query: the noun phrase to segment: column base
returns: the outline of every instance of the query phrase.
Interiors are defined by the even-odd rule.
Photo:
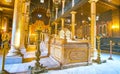
[[[37,65],[39,66],[35,66],[33,67],[29,66],[30,73],[33,74],[37,74],[49,72],[48,71],[45,66],[44,68],[43,65]]]
[[[7,57],[18,56],[23,56],[23,53],[22,55],[20,51],[13,52],[15,51],[10,51],[9,53],[8,51]]]
[[[20,52],[23,54],[27,53],[26,52],[26,48],[25,47],[21,47],[23,48],[20,48]]]
[[[97,58],[98,59],[93,59],[92,61],[98,64],[106,63],[106,60],[102,60]]]
[[[96,48],[91,48],[90,51],[90,56],[93,57],[97,57],[97,53],[98,53]]]
[[[23,54],[21,54],[19,47],[18,49],[13,47],[12,46],[7,55],[8,57],[13,56],[23,56]]]
[[[0,70],[0,74],[11,74],[5,70],[1,71]]]
[[[111,57],[109,57],[108,60],[113,60],[113,58]]]

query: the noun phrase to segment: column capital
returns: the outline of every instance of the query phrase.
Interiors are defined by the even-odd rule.
[[[59,7],[55,7],[56,11],[58,8]]]
[[[76,14],[78,12],[74,11],[69,12],[72,14]]]
[[[61,18],[61,20],[65,20],[65,18]]]
[[[65,0],[62,0],[62,2],[65,2]]]
[[[90,0],[87,2],[91,3],[94,2],[98,2],[100,0]]]
[[[56,25],[58,24],[55,20],[55,22],[52,23]]]

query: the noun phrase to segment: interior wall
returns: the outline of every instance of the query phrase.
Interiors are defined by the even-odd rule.
[[[113,37],[120,37],[120,9],[115,9],[117,10],[113,10],[112,13],[112,23],[113,21],[112,27],[113,33]]]

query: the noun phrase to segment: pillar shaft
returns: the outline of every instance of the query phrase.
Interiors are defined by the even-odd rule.
[[[64,23],[65,19],[63,18],[61,18],[61,23],[62,31],[64,28]]]
[[[27,1],[25,5],[27,6],[25,6],[26,16],[26,44],[29,45],[30,44],[30,40],[29,29],[29,23],[30,17],[29,16],[30,12],[29,8],[30,10],[30,0],[28,2]]]
[[[26,24],[27,26],[26,21],[26,17],[25,19],[26,13],[26,4],[25,0],[22,1],[22,5],[21,12],[22,10],[21,15],[21,19],[19,23],[20,27],[19,26],[20,30],[20,49],[23,54],[26,52],[25,43],[25,34]]]
[[[16,56],[21,55],[20,50],[21,44],[20,46],[21,42],[20,40],[22,39],[20,38],[24,36],[20,36],[23,34],[21,33],[22,31],[21,27],[22,29],[24,24],[21,22],[23,22],[22,11],[22,4],[23,0],[15,0],[14,7],[13,21],[12,32],[11,46],[11,47],[7,55],[8,56]],[[21,20],[21,18],[22,18],[22,19]]]
[[[76,12],[74,11],[71,12],[72,16],[71,19],[71,23],[72,29],[71,27],[72,31],[72,39],[76,38],[75,37],[75,16]]]
[[[54,8],[56,9],[56,14],[55,19],[57,19],[58,15],[57,17],[58,13],[58,7]]]
[[[93,53],[96,48],[96,2],[99,0],[89,0],[89,1],[91,4],[91,45],[92,51]]]
[[[65,4],[65,0],[62,0],[62,14],[64,14],[64,10]]]
[[[55,35],[57,35],[57,25],[59,24],[55,23]]]

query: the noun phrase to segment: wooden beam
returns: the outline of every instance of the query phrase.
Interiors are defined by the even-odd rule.
[[[99,2],[104,4],[114,9],[119,9],[120,6],[114,4],[110,2],[103,0],[99,0]]]
[[[4,8],[13,9],[14,9],[14,6],[2,4],[0,2],[0,7]]]

